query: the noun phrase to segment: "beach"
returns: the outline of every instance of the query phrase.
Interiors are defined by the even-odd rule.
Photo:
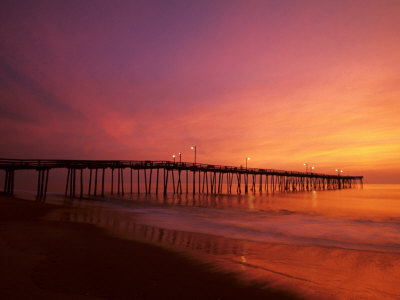
[[[400,185],[367,185],[362,188],[342,190],[281,193],[251,193],[243,195],[213,195],[169,194],[160,196],[143,194],[107,195],[100,197],[69,198],[54,192],[45,200],[36,200],[33,192],[18,190],[14,197],[2,195],[0,203],[1,295],[6,299],[267,299],[308,299],[312,300],[361,299],[399,299],[400,239],[399,233]]]
[[[55,209],[53,205],[17,199],[9,196],[0,195],[0,278],[0,294],[2,299],[244,299],[298,299],[288,292],[272,289],[266,289],[264,285],[256,283],[244,283],[234,275],[213,270],[211,266],[155,246],[138,242],[122,239],[106,234],[103,230],[87,224],[45,220],[41,217]]]

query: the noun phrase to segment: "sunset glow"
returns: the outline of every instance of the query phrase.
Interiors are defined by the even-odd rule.
[[[0,8],[0,92],[1,98],[0,157],[43,158],[172,160],[172,153],[182,153],[182,161],[194,161],[194,154],[190,147],[196,144],[197,162],[240,166],[244,164],[244,158],[251,157],[250,167],[283,169],[304,171],[304,161],[315,172],[335,174],[337,168],[350,175],[364,175],[367,183],[400,183],[400,1],[200,1],[195,4],[191,1],[129,1],[116,3],[108,1],[50,1],[30,2],[2,1]]]

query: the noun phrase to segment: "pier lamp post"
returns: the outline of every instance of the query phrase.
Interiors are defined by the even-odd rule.
[[[183,153],[179,152],[179,163],[181,163],[181,160],[182,154]]]
[[[176,155],[174,155],[176,154],[172,155],[174,163],[175,165],[175,161]]]
[[[246,170],[247,168],[247,162],[252,158],[248,157],[246,159]]]
[[[196,145],[192,146],[191,145],[191,150],[194,150],[194,154],[195,154],[194,158],[194,162],[196,165],[196,154],[197,150]]]
[[[336,171],[338,174],[339,177],[341,172],[342,174],[343,172],[343,170],[339,169],[336,169]]]
[[[315,168],[315,166],[312,166],[311,169],[311,174]]]
[[[306,163],[304,163],[304,165],[306,168],[306,174],[308,171],[308,164]]]

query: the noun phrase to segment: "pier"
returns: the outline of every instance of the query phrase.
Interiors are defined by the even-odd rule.
[[[105,196],[105,178],[107,172],[110,179],[111,189],[110,194],[124,195],[126,193],[165,194],[169,191],[175,194],[189,193],[196,194],[228,194],[255,193],[257,187],[259,193],[289,192],[319,190],[347,189],[359,185],[363,186],[363,176],[350,176],[322,174],[318,173],[240,167],[183,162],[161,161],[98,160],[48,160],[26,159],[0,159],[0,170],[5,170],[4,193],[14,194],[15,172],[23,170],[37,170],[37,199],[44,200],[47,194],[50,171],[54,169],[65,169],[67,173],[65,184],[65,197],[76,197]],[[127,187],[125,177],[128,169],[129,182]]]

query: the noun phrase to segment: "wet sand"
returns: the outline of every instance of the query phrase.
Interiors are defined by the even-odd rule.
[[[5,299],[245,299],[299,299],[288,292],[262,288],[258,283],[243,283],[233,275],[214,271],[209,265],[203,264],[173,252],[150,245],[116,238],[108,235],[100,229],[90,225],[48,221],[40,218],[55,207],[46,204],[23,200],[1,195],[0,200],[0,298]]]

